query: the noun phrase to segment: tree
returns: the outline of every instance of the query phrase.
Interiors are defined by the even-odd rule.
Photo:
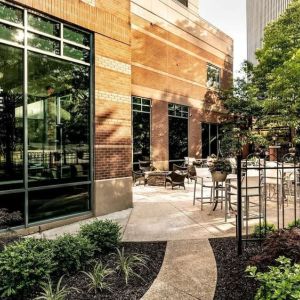
[[[299,127],[300,123],[300,53],[300,0],[293,0],[285,13],[281,15],[277,21],[272,22],[266,27],[264,35],[263,46],[257,53],[258,64],[254,69],[254,82],[259,92],[258,93],[263,102],[263,122],[266,124],[270,123],[282,126],[286,126],[294,128]]]
[[[242,65],[239,75],[234,81],[232,87],[228,90],[222,92],[220,97],[223,99],[224,105],[230,115],[230,119],[223,127],[223,134],[221,144],[221,151],[223,155],[234,155],[238,154],[244,145],[251,143],[255,143],[259,141],[260,145],[266,142],[259,134],[253,132],[253,120],[257,120],[261,118],[262,114],[262,102],[258,97],[258,90],[253,83],[253,65],[246,60]]]

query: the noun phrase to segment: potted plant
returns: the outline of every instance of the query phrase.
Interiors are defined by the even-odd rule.
[[[233,170],[232,169],[230,162],[228,160],[221,158],[217,158],[213,160],[212,160],[210,165],[209,168],[210,172],[211,172],[213,180],[219,182],[225,181],[228,173],[229,173]]]

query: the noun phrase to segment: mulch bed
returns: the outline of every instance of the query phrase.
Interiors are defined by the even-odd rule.
[[[247,277],[245,270],[249,263],[250,258],[260,253],[261,249],[259,243],[248,243],[244,250],[242,255],[238,257],[236,246],[236,238],[217,238],[209,240],[215,256],[217,267],[217,283],[214,300],[253,300],[259,285],[254,279]]]
[[[142,268],[135,271],[143,278],[133,277],[129,279],[128,285],[126,285],[122,274],[115,273],[110,277],[109,282],[111,285],[111,291],[104,291],[96,293],[93,291],[88,292],[87,279],[85,275],[81,273],[77,273],[77,274],[68,278],[66,282],[68,286],[72,286],[80,290],[78,291],[73,291],[68,295],[67,300],[108,299],[118,300],[116,299],[129,300],[140,299],[148,290],[159,273],[164,258],[166,247],[166,242],[143,242],[141,243],[122,243],[121,248],[124,247],[126,253],[137,253],[149,256],[147,263],[147,268]],[[110,254],[99,258],[103,263],[114,269],[115,263],[113,258]]]

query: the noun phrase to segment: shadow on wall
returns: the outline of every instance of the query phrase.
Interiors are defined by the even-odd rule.
[[[124,111],[118,107],[116,108],[106,108],[104,112],[98,113],[96,107],[95,128],[95,174],[96,180],[112,178],[118,178],[131,176],[131,131],[131,119],[124,117]],[[127,108],[129,113],[131,113],[131,106],[129,103],[130,108]]]

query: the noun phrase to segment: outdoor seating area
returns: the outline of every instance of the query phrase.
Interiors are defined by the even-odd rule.
[[[249,159],[244,159],[239,162],[234,158],[225,159],[232,167],[225,178],[215,178],[209,168],[213,163],[213,158],[202,159],[188,158],[186,157],[182,165],[173,164],[173,171],[159,171],[152,167],[152,162],[148,161],[148,168],[144,171],[146,162],[140,162],[140,170],[139,174],[143,178],[142,185],[137,181],[134,182],[134,194],[138,192],[153,198],[169,196],[177,199],[177,197],[182,198],[209,216],[222,215],[225,223],[230,222],[236,224],[236,220],[238,209],[238,197],[240,189],[243,232],[248,235],[251,230],[251,226],[260,223],[274,222],[279,229],[295,219],[295,208],[300,202],[300,180],[299,165],[295,159],[292,163],[290,156],[284,156],[281,161],[270,161],[267,159],[261,159],[254,155],[249,155]],[[238,176],[237,172],[240,172],[241,179],[240,186],[238,183]],[[154,188],[156,192],[152,195]]]

